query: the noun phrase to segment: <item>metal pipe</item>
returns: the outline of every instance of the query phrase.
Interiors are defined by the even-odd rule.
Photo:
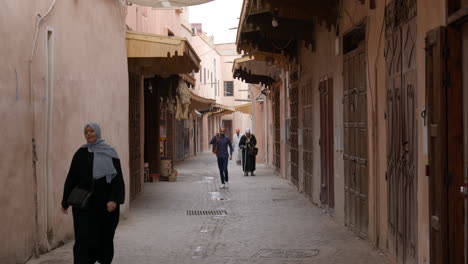
[[[35,240],[34,256],[36,259],[39,255],[39,231],[38,208],[37,179],[37,159],[36,145],[35,122],[35,111],[34,98],[32,86],[32,64],[35,52],[36,47],[39,28],[42,22],[50,13],[55,6],[56,0],[53,0],[50,5],[47,11],[44,15],[37,14],[38,18],[36,22],[35,32],[33,37],[32,48],[28,64],[29,83],[30,101],[31,115],[32,129],[31,133],[32,137],[32,156],[33,178],[34,198],[35,215],[34,217],[35,227],[34,242]]]

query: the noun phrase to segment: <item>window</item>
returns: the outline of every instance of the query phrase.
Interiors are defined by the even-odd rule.
[[[234,86],[233,81],[225,81],[224,84],[224,96],[233,96],[234,94]]]
[[[206,84],[206,67],[204,70],[204,84]]]
[[[203,72],[200,68],[200,82],[202,82],[203,78]]]
[[[211,79],[210,84],[211,82],[211,87],[213,87],[213,73],[211,73]]]

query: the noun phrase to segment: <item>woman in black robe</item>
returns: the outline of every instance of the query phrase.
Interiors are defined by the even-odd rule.
[[[90,199],[87,209],[82,209],[75,207],[72,208],[74,225],[75,241],[73,251],[75,264],[93,264],[97,261],[101,264],[111,264],[114,253],[114,246],[113,242],[115,231],[119,221],[120,205],[124,203],[125,195],[125,189],[120,162],[117,153],[113,147],[105,142],[101,137],[101,132],[99,126],[94,123],[88,123],[85,127],[85,136],[87,143],[80,148],[74,155],[71,165],[64,187],[62,206],[63,212],[67,215],[69,205],[67,201],[70,194],[75,187],[87,190],[91,190],[93,193]]]
[[[254,172],[256,169],[256,157],[253,153],[253,149],[256,145],[257,143],[256,139],[254,135],[250,133],[250,129],[247,128],[245,131],[245,135],[242,136],[239,143],[239,148],[243,149],[242,150],[242,162],[244,174],[244,176],[248,176],[249,171],[251,174],[251,176],[255,176]]]

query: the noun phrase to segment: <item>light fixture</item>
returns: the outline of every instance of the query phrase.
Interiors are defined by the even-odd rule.
[[[279,11],[276,7],[272,13],[272,25],[274,28],[278,27],[279,24],[277,19],[279,15]]]
[[[153,91],[153,88],[150,80],[148,87],[148,89],[150,93],[151,95]]]
[[[279,23],[278,25],[278,22],[274,16],[272,20],[272,25],[274,28],[278,27]]]

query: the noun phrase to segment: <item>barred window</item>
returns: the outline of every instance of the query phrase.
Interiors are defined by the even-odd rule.
[[[233,81],[225,81],[224,84],[224,96],[234,96],[234,86]]]

